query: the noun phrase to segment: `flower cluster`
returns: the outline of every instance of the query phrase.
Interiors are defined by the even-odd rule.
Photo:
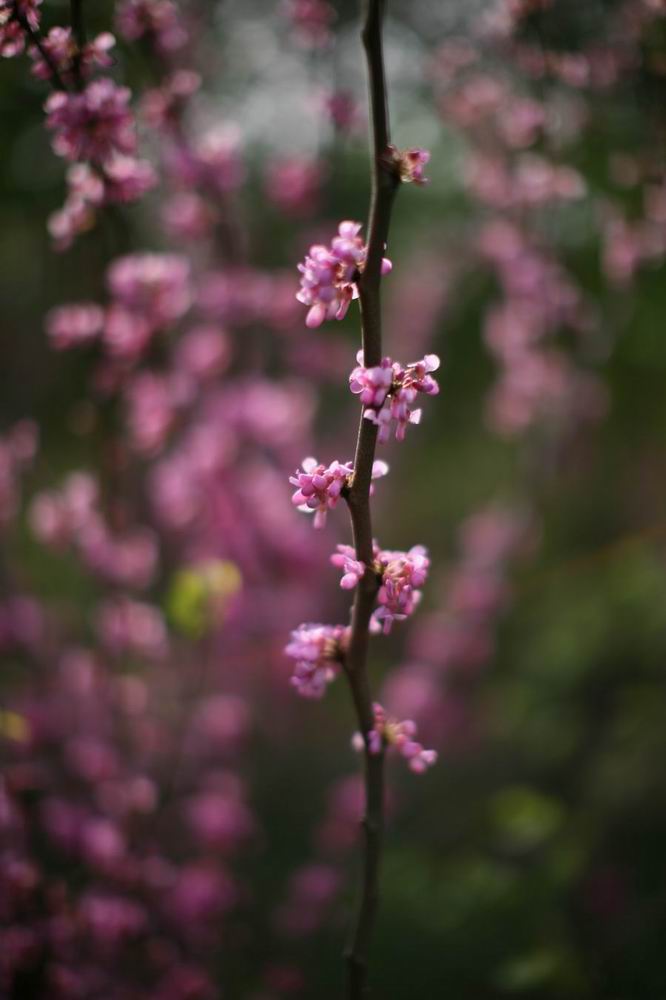
[[[421,599],[420,588],[428,577],[429,561],[425,547],[415,545],[407,552],[383,550],[374,542],[374,560],[371,568],[381,582],[377,598],[379,606],[374,612],[371,627],[373,631],[382,631],[388,635],[394,621],[403,620],[411,614]],[[353,589],[363,577],[367,568],[364,562],[357,559],[355,549],[348,545],[337,545],[337,551],[330,558],[331,563],[344,571],[340,584],[343,589]]]
[[[156,176],[151,164],[135,157],[137,143],[134,115],[129,105],[131,94],[128,88],[117,86],[111,78],[104,77],[91,82],[81,91],[55,91],[46,102],[46,126],[53,132],[52,147],[55,153],[74,164],[67,172],[68,196],[63,207],[49,218],[49,230],[59,250],[68,249],[76,235],[93,226],[96,208],[106,203],[129,202],[142,196],[156,184]],[[88,64],[105,59],[111,40],[105,36],[83,54]]]
[[[388,441],[392,423],[395,422],[395,438],[400,441],[404,440],[407,424],[420,422],[421,410],[412,408],[418,394],[435,395],[439,392],[439,386],[431,374],[438,369],[440,362],[436,355],[427,355],[421,360],[404,366],[387,357],[377,366],[366,368],[363,363],[363,351],[357,355],[358,366],[351,373],[349,381],[351,391],[359,396],[361,402],[366,408],[364,416],[379,427],[378,441],[382,443]]]
[[[140,359],[156,333],[169,327],[186,313],[191,304],[190,270],[187,259],[175,254],[138,253],[116,258],[107,271],[107,285],[112,299],[105,309],[94,303],[76,303],[54,309],[46,317],[46,331],[55,349],[67,349],[91,343],[101,337],[105,356],[116,365],[122,365],[125,371]]]
[[[350,302],[358,297],[357,281],[364,268],[367,255],[367,247],[359,235],[363,224],[351,221],[342,221],[338,228],[338,235],[334,237],[329,246],[313,245],[305,259],[298,267],[301,272],[301,288],[295,297],[309,308],[306,319],[306,325],[311,328],[319,327],[326,319],[342,320],[347,312]],[[391,262],[385,257],[382,263],[382,274],[388,273],[392,267]]]
[[[353,473],[353,465],[349,462],[343,464],[335,460],[328,468],[317,462],[315,458],[309,457],[303,460],[302,469],[289,479],[290,483],[298,488],[292,496],[292,501],[302,512],[315,513],[314,526],[318,528],[325,525],[327,512],[336,506]]]
[[[122,0],[116,10],[116,24],[118,32],[127,41],[132,42],[148,38],[160,54],[167,55],[180,49],[187,43],[187,32],[180,17],[176,4],[171,0]]]
[[[349,628],[341,625],[334,626],[315,624],[303,624],[291,633],[291,639],[285,650],[286,654],[296,661],[291,681],[298,694],[306,698],[317,699],[322,697],[327,687],[336,677],[349,633]]]
[[[366,734],[366,740],[360,732],[354,735],[352,745],[359,752],[363,750],[366,744],[370,753],[377,754],[384,748],[393,748],[408,761],[409,768],[415,773],[420,774],[436,763],[438,754],[435,750],[425,748],[415,740],[417,733],[416,723],[411,720],[398,721],[388,716],[383,707],[376,702],[373,706],[375,727]]]
[[[38,9],[43,0],[0,0],[0,56],[8,58],[21,54],[25,47],[25,32],[22,21],[26,23],[33,32],[38,28],[40,17]]]
[[[312,49],[321,49],[327,47],[332,39],[330,27],[336,16],[336,12],[333,6],[325,0],[284,0],[282,7],[285,15],[291,22],[293,26],[295,39],[303,48]]]
[[[29,48],[28,53],[33,62],[32,73],[41,80],[51,81],[54,66],[62,80],[69,85],[75,84],[77,80],[89,76],[94,69],[106,69],[112,66],[113,59],[110,53],[115,46],[115,37],[109,32],[103,32],[79,49],[71,28],[58,26],[50,29],[47,35],[42,39],[41,50],[34,45]],[[49,63],[44,57],[43,52],[48,57]]]
[[[157,541],[152,531],[139,527],[127,528],[121,533],[112,531],[101,512],[98,484],[92,476],[83,472],[74,472],[66,478],[60,490],[49,490],[37,494],[30,507],[30,522],[34,535],[44,544],[55,549],[74,548],[87,568],[97,576],[119,586],[144,589],[152,581],[157,565]]]
[[[299,510],[308,513],[315,513],[314,526],[319,529],[325,525],[327,512],[337,506],[344,489],[350,485],[354,470],[352,463],[341,463],[336,460],[327,468],[311,457],[307,457],[302,464],[302,471],[298,471],[288,481],[297,488],[292,497],[292,501]],[[380,478],[388,473],[388,465],[380,460],[373,462],[372,479]]]
[[[430,151],[420,148],[412,148],[404,150],[393,149],[393,158],[398,168],[402,183],[414,183],[418,185],[426,185],[429,179],[425,177],[425,168],[430,160]]]
[[[373,625],[385,634],[390,632],[394,621],[401,621],[411,615],[421,599],[422,593],[420,589],[427,577],[430,563],[426,549],[422,546],[413,546],[408,552],[379,550],[376,555],[376,569],[381,578],[381,583],[377,598],[379,606],[373,613]]]

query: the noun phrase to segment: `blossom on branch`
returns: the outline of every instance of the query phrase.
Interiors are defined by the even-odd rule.
[[[81,76],[87,76],[94,68],[110,68],[113,64],[113,59],[110,53],[115,46],[115,37],[109,32],[103,32],[79,49],[71,28],[58,26],[52,28],[42,40],[41,47],[50,59],[50,64],[45,60],[41,51],[36,45],[29,48],[28,53],[33,62],[32,74],[40,79],[48,81],[53,77],[53,66],[67,84],[73,83],[77,73]]]
[[[440,361],[437,355],[426,355],[422,360],[403,366],[387,357],[377,366],[366,368],[363,363],[363,354],[361,350],[357,356],[358,365],[351,373],[349,381],[351,391],[358,396],[366,408],[364,416],[379,427],[379,443],[385,443],[389,438],[392,422],[396,424],[395,435],[397,440],[404,440],[407,424],[420,422],[421,410],[412,408],[419,393],[435,396],[439,391],[438,383],[431,374],[439,368]]]
[[[420,601],[422,596],[420,588],[426,580],[430,564],[426,549],[418,544],[406,552],[399,551],[377,550],[375,568],[381,579],[381,585],[377,597],[379,606],[373,613],[371,625],[377,631],[381,628],[384,634],[389,634],[394,621],[401,621],[410,616]]]
[[[25,30],[21,20],[33,31],[38,30],[40,17],[38,9],[43,0],[0,0],[0,56],[8,58],[21,54],[25,47]]]
[[[180,49],[187,43],[188,35],[182,21],[176,4],[171,0],[122,0],[117,9],[116,16],[116,25],[119,33],[128,43],[144,39],[152,44],[160,54],[167,55]]]
[[[398,168],[402,183],[414,183],[420,186],[427,184],[429,179],[425,177],[424,169],[430,160],[431,155],[428,150],[420,148],[412,148],[404,150],[399,150],[392,147],[393,159]]]
[[[356,558],[356,551],[353,546],[345,545],[337,545],[337,551],[329,559],[333,565],[343,569],[343,574],[340,585],[342,589],[353,589],[360,581],[365,574],[366,566],[364,562]]]
[[[373,707],[375,724],[364,739],[361,733],[356,733],[351,742],[355,750],[362,751],[366,744],[370,753],[375,754],[380,753],[384,747],[389,749],[393,748],[408,761],[408,766],[414,773],[421,774],[436,763],[438,754],[435,750],[425,748],[415,740],[417,733],[416,723],[411,720],[399,721],[388,716],[381,704],[375,703]]]
[[[363,224],[351,221],[342,221],[338,228],[338,234],[328,247],[320,244],[311,246],[308,254],[298,268],[301,272],[301,288],[295,297],[309,308],[306,319],[306,325],[311,328],[319,327],[326,319],[342,320],[346,314],[352,300],[358,298],[358,279],[365,266],[368,248],[359,234]],[[391,262],[385,257],[382,263],[382,274],[388,274],[392,268]]]
[[[345,488],[350,487],[354,469],[351,462],[341,463],[336,460],[327,468],[309,456],[302,462],[302,471],[298,471],[288,481],[297,488],[292,497],[292,501],[301,511],[309,513],[315,512],[314,527],[319,528],[324,526],[328,510],[333,509],[337,504]],[[376,479],[388,474],[388,465],[380,460],[373,462],[372,478]]]
[[[136,138],[133,114],[129,107],[131,93],[129,88],[117,86],[111,78],[105,77],[92,82],[80,93],[57,91],[48,98],[45,107],[47,115],[46,126],[53,132],[52,147],[57,155],[72,161],[86,160],[98,163],[102,163],[116,152],[131,154],[136,150]]]
[[[337,505],[343,490],[348,484],[354,470],[350,462],[342,464],[336,460],[327,468],[311,457],[307,457],[302,464],[302,472],[299,471],[288,481],[297,488],[292,497],[292,502],[301,510],[308,513],[315,512],[314,526],[318,528],[324,526],[328,510],[332,509]]]
[[[298,694],[305,698],[318,699],[322,697],[327,687],[336,678],[349,634],[349,628],[341,625],[302,624],[291,633],[291,640],[285,649],[286,654],[296,661],[291,681]]]

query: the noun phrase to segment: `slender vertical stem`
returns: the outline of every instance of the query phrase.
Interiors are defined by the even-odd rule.
[[[377,439],[377,427],[361,414],[354,464],[355,472],[347,497],[357,558],[366,564],[367,569],[356,590],[352,615],[351,634],[344,664],[360,729],[365,741],[364,764],[365,796],[363,870],[359,905],[346,952],[348,1000],[360,1000],[368,995],[368,958],[379,898],[379,878],[384,819],[384,752],[371,754],[367,738],[374,725],[373,705],[367,670],[369,624],[378,588],[378,580],[373,568],[373,537],[370,504],[370,486]],[[365,268],[359,280],[364,362],[366,366],[378,366],[382,357],[381,302],[380,292],[381,265],[387,239],[392,205],[399,179],[391,154],[382,40],[385,0],[365,0],[365,14],[362,35],[367,60],[372,130],[372,192],[368,233],[368,250]]]
[[[76,44],[76,49],[73,60],[72,69],[77,90],[81,90],[83,86],[83,79],[81,63],[82,59],[83,51],[86,41],[85,23],[83,16],[83,0],[70,0],[71,22],[72,31]]]

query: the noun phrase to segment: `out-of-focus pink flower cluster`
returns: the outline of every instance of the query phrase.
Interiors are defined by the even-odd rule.
[[[78,39],[72,27],[55,25],[42,37],[39,33],[41,0],[3,0],[0,4],[0,55],[15,56],[27,48],[33,63],[33,75],[53,85],[54,91],[45,103],[46,127],[52,132],[52,148],[56,154],[73,164],[67,172],[68,195],[62,208],[51,215],[48,226],[57,249],[66,250],[78,235],[94,226],[97,209],[106,204],[136,201],[157,184],[157,176],[150,162],[137,158],[136,124],[130,105],[131,94],[129,88],[119,86],[109,77],[90,79],[95,70],[108,70],[113,64],[111,53],[116,40],[110,32],[103,32],[85,43]],[[164,56],[173,54],[187,42],[187,31],[175,4],[170,0],[123,0],[117,11],[117,24],[120,34],[129,41],[144,39]]]
[[[298,44],[309,49],[321,49],[327,47],[332,41],[331,27],[336,18],[335,8],[326,0],[283,0],[281,7],[285,16],[292,24],[294,37]]]
[[[46,321],[47,333],[55,349],[67,349],[88,344],[100,338],[104,352],[111,367],[131,368],[141,360],[155,334],[169,328],[187,312],[191,301],[190,270],[187,258],[174,254],[145,253],[117,258],[110,266],[106,277],[111,300],[105,309],[94,303],[80,303],[59,307],[50,312]]]
[[[111,51],[117,42],[111,32],[103,32],[87,43],[79,50],[71,28],[57,26],[50,29],[41,42],[41,48],[50,59],[47,63],[38,46],[31,46],[28,51],[33,62],[32,71],[37,78],[47,81],[51,81],[54,66],[64,82],[69,86],[74,86],[79,78],[86,78],[96,69],[106,69],[114,65]]]
[[[112,532],[101,512],[99,485],[91,474],[77,472],[69,475],[60,490],[50,490],[37,494],[30,507],[30,523],[35,536],[43,543],[55,549],[73,547],[90,571],[106,580],[119,586],[144,589],[153,581],[158,559],[157,540],[153,532],[145,528],[126,528],[120,533]]]
[[[0,0],[0,56],[10,58],[20,54],[24,51],[26,43],[26,33],[21,22],[23,21],[34,31],[38,28],[40,17],[39,9],[43,0]]]
[[[338,227],[338,235],[334,237],[329,246],[318,244],[311,246],[303,264],[298,265],[301,275],[301,288],[296,297],[300,302],[309,307],[305,324],[312,329],[318,327],[327,319],[344,319],[352,300],[358,298],[357,280],[364,268],[368,249],[359,235],[363,224],[344,220]],[[382,263],[382,274],[388,273],[393,265],[385,257]]]
[[[38,443],[38,428],[32,421],[24,420],[14,425],[0,440],[0,530],[12,522],[19,509],[22,475],[30,469],[36,454]]]
[[[408,424],[419,424],[422,410],[412,408],[418,394],[435,395],[439,392],[438,384],[431,374],[439,368],[440,362],[436,355],[428,355],[421,360],[404,366],[385,357],[379,366],[366,368],[363,363],[363,350],[357,356],[358,365],[352,372],[349,379],[351,391],[358,396],[365,409],[364,416],[379,427],[378,439],[380,443],[386,442],[390,435],[391,425],[395,422],[395,438],[400,441],[404,440]]]
[[[128,42],[145,40],[161,55],[168,56],[182,49],[188,40],[188,33],[184,25],[176,4],[171,0],[121,0],[116,9],[116,26],[119,34]]]
[[[360,752],[367,746],[370,753],[375,754],[381,753],[384,748],[393,749],[407,760],[410,770],[417,774],[421,774],[436,763],[438,755],[435,750],[424,748],[415,738],[417,734],[416,722],[409,720],[399,721],[390,717],[379,703],[375,703],[373,707],[375,720],[374,728],[364,736],[357,732],[353,738],[353,748]]]
[[[419,629],[411,631],[406,649],[404,665],[390,674],[383,687],[382,701],[393,714],[414,718],[431,739],[445,743],[451,752],[470,746],[478,737],[479,724],[470,706],[470,691],[494,656],[498,623],[511,606],[510,573],[515,564],[533,553],[538,542],[538,526],[526,510],[491,505],[479,509],[464,521],[458,532],[459,554],[453,563],[445,568],[432,609],[423,616]]]
[[[105,77],[91,81],[80,91],[55,91],[46,102],[46,126],[53,133],[52,146],[55,153],[75,164],[67,173],[69,192],[65,205],[49,219],[49,229],[59,249],[67,249],[77,234],[93,226],[96,208],[106,203],[135,201],[156,184],[156,174],[148,161],[136,159],[137,142],[134,116],[130,106],[131,91],[127,88],[117,86],[111,78]],[[92,55],[82,62],[89,69],[102,61],[112,42],[106,37],[91,49]],[[78,59],[76,47],[72,60]]]

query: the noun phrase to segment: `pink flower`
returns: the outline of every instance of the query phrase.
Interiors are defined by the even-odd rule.
[[[108,287],[115,300],[126,309],[145,320],[151,328],[160,328],[169,325],[178,319],[188,310],[190,303],[189,263],[185,257],[173,254],[144,253],[128,255],[115,259],[107,273]]]
[[[54,132],[52,147],[57,155],[73,161],[84,160],[102,163],[115,153],[133,154],[136,147],[134,120],[129,104],[131,94],[129,88],[119,87],[109,78],[102,78],[92,82],[80,93],[58,91],[50,96],[45,107],[47,114],[46,126]]]
[[[352,546],[346,545],[337,545],[337,552],[330,557],[330,560],[333,565],[343,569],[343,575],[340,585],[343,589],[352,589],[357,585],[364,575],[366,568],[365,563],[356,558],[356,551]]]
[[[293,157],[288,159],[276,160],[269,165],[266,181],[266,193],[271,202],[286,213],[293,212],[302,215],[309,213],[316,205],[324,174],[322,165],[315,161],[301,157]]]
[[[230,359],[231,349],[229,339],[225,331],[213,325],[207,326],[202,325],[192,329],[178,342],[175,353],[175,370],[184,372],[199,380],[209,380],[214,378],[227,368]]]
[[[291,682],[300,696],[312,699],[318,699],[322,697],[327,687],[336,677],[349,634],[349,628],[341,625],[334,626],[315,624],[303,624],[291,633],[291,640],[285,648],[286,655],[295,660],[295,664]]]
[[[129,203],[138,200],[157,184],[157,176],[153,167],[148,161],[117,153],[105,162],[103,174],[105,201],[112,203]]]
[[[16,10],[34,31],[39,28],[39,13],[37,8],[41,5],[42,0],[0,0],[0,55],[7,58],[15,56],[23,52],[25,45],[25,31],[15,15]]]
[[[102,643],[115,655],[145,657],[149,659],[160,659],[165,656],[168,646],[168,636],[162,613],[154,606],[125,597],[119,597],[108,601],[100,605],[97,617],[96,627]]]
[[[295,297],[309,308],[305,324],[311,328],[319,327],[326,319],[343,319],[352,300],[358,297],[357,279],[366,264],[367,248],[359,234],[362,224],[345,220],[338,226],[338,235],[334,237],[329,247],[312,245],[304,263],[297,265],[301,273],[301,288]],[[382,274],[388,273],[393,265],[385,258],[382,265]]]
[[[400,150],[394,149],[393,154],[394,160],[398,166],[401,181],[404,183],[414,183],[421,186],[427,184],[428,180],[425,176],[424,171],[426,166],[430,160],[431,155],[429,151],[421,148],[412,148],[405,150]]]
[[[324,526],[327,512],[336,506],[344,489],[349,483],[354,470],[351,463],[341,464],[336,460],[327,468],[317,463],[316,459],[310,457],[303,460],[301,473],[298,469],[294,477],[290,477],[289,482],[298,488],[292,496],[292,502],[302,511],[308,513],[315,512],[314,527],[319,528]],[[372,479],[377,479],[386,475],[389,470],[387,463],[377,459],[373,464]]]
[[[383,443],[388,440],[392,423],[396,425],[395,435],[397,440],[404,440],[407,424],[420,422],[421,410],[412,408],[418,394],[435,395],[439,392],[438,384],[431,374],[439,367],[440,361],[436,355],[427,355],[421,360],[403,367],[400,363],[392,362],[390,358],[384,358],[380,366],[369,368],[363,367],[363,355],[360,351],[358,356],[359,366],[352,371],[349,379],[351,391],[359,395],[362,403],[368,407],[363,415],[379,427],[378,442]]]
[[[379,366],[368,368],[363,367],[363,350],[356,355],[359,365],[350,373],[349,382],[352,393],[359,395],[360,401],[363,405],[377,409],[381,408],[392,386],[393,380],[393,364],[389,357],[384,358]]]
[[[80,303],[54,308],[48,313],[46,319],[46,332],[53,347],[57,350],[63,350],[89,343],[96,339],[102,329],[103,321],[103,310],[97,305],[93,303]]]
[[[366,744],[370,753],[380,753],[383,747],[393,748],[408,761],[408,766],[414,773],[421,774],[436,763],[438,756],[436,750],[426,749],[413,738],[417,735],[417,726],[413,720],[398,721],[387,715],[381,704],[375,703],[373,707],[375,720],[375,725],[365,738],[359,733],[355,734],[352,740],[353,747],[359,752],[363,750]]]
[[[176,193],[165,202],[162,211],[162,222],[168,233],[175,239],[199,240],[209,235],[214,219],[214,213],[204,199],[194,192],[185,191]]]
[[[302,472],[298,472],[288,481],[297,488],[292,497],[292,501],[300,510],[310,513],[315,512],[314,526],[318,528],[324,526],[328,510],[336,506],[344,489],[353,473],[353,467],[351,463],[340,464],[336,459],[327,469],[323,464],[318,464],[315,458],[309,457],[302,462]]]
[[[326,47],[331,40],[330,26],[336,17],[336,12],[332,5],[325,0],[284,0],[283,7],[285,14],[291,21],[294,27],[296,41],[305,48],[320,49]]]
[[[426,580],[430,563],[426,549],[422,546],[414,546],[408,552],[376,550],[375,570],[383,577],[377,598],[379,606],[373,613],[373,624],[376,629],[381,625],[384,634],[388,634],[391,630],[393,622],[403,620],[410,616],[420,601],[422,594],[420,588]]]
[[[187,33],[182,23],[176,4],[171,0],[122,0],[117,9],[116,22],[118,32],[128,42],[146,39],[156,47],[160,53],[169,54],[183,47],[187,41]]]
[[[43,49],[47,52],[62,78],[68,83],[73,82],[75,61],[79,50],[70,27],[52,27],[42,41]],[[78,71],[85,76],[95,68],[109,68],[113,62],[110,52],[115,47],[115,38],[110,32],[103,32],[83,47],[78,62]],[[46,63],[36,46],[30,46],[29,55],[33,61],[32,72],[36,77],[45,80],[50,80],[52,73],[51,67]]]

